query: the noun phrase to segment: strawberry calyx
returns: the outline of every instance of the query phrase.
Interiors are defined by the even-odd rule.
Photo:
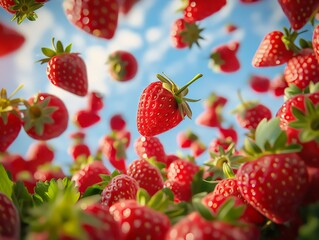
[[[301,52],[299,51],[301,50],[295,43],[295,41],[300,34],[304,33],[304,31],[298,33],[297,31],[292,31],[292,29],[290,28],[288,29],[284,27],[283,30],[284,35],[283,35],[281,39],[282,41],[285,45],[287,49],[293,51],[295,53]]]
[[[202,74],[198,74],[184,86],[180,88],[170,79],[165,75],[164,76],[159,74],[157,74],[157,78],[162,82],[163,89],[164,88],[172,93],[175,99],[178,106],[179,111],[183,119],[186,116],[191,119],[192,115],[192,112],[189,105],[188,106],[188,102],[196,102],[200,100],[201,99],[194,99],[186,98],[185,96],[187,95],[188,91],[188,86],[189,86],[203,76]]]
[[[64,48],[64,47],[61,41],[58,40],[55,44],[55,38],[52,38],[52,48],[54,49],[46,48],[41,48],[42,53],[47,57],[39,60],[37,61],[40,62],[42,64],[46,63],[50,61],[52,57],[66,53],[70,53],[71,52],[72,44],[66,45],[68,46]]]
[[[42,7],[45,4],[38,2],[37,2],[34,0],[14,0],[14,4],[10,9],[11,12],[15,14],[14,15],[11,20],[14,21],[16,20],[18,24],[20,24],[26,19],[30,20],[31,21],[35,21],[37,18],[38,17],[35,11]]]
[[[112,71],[117,77],[117,78],[121,80],[124,79],[124,78],[126,74],[126,65],[129,63],[121,59],[121,55],[119,53],[117,54],[112,55],[108,58],[107,63]]]
[[[240,90],[237,91],[238,99],[240,100],[240,104],[234,109],[230,112],[234,114],[238,114],[243,118],[244,118],[246,114],[246,111],[255,107],[259,104],[259,102],[254,100],[250,101],[248,101],[244,100],[241,94]]]
[[[197,42],[201,39],[205,39],[201,36],[201,32],[205,29],[199,27],[198,24],[185,22],[185,27],[180,33],[183,42],[188,44],[188,47],[191,48],[194,44],[200,47],[199,42]]]

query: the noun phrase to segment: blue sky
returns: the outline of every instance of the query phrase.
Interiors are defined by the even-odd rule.
[[[212,91],[229,99],[222,114],[226,117],[224,126],[233,125],[239,132],[240,141],[243,140],[245,131],[239,127],[234,117],[229,112],[238,105],[237,90],[240,89],[244,98],[248,100],[258,100],[270,107],[274,115],[283,102],[283,98],[276,98],[269,93],[263,94],[256,94],[249,89],[247,82],[250,74],[261,74],[273,78],[283,72],[284,66],[272,68],[255,68],[251,66],[251,61],[258,46],[264,35],[273,30],[281,30],[284,26],[290,27],[277,1],[262,0],[258,3],[248,4],[241,4],[239,0],[228,0],[227,6],[216,14],[200,22],[200,26],[205,29],[202,34],[205,39],[200,42],[201,48],[194,47],[190,49],[176,49],[171,45],[170,32],[172,23],[182,15],[175,10],[180,6],[180,0],[141,0],[127,16],[120,15],[117,31],[114,38],[110,40],[100,39],[87,34],[76,28],[67,20],[64,14],[61,1],[54,0],[46,3],[44,7],[38,11],[38,20],[34,22],[25,22],[18,26],[10,20],[11,16],[0,8],[0,20],[22,32],[26,37],[26,42],[18,51],[5,57],[0,58],[0,88],[7,88],[9,93],[20,84],[24,84],[23,88],[16,96],[27,98],[38,92],[47,92],[55,94],[65,101],[71,116],[78,110],[84,108],[86,104],[86,98],[78,97],[52,85],[46,75],[46,66],[35,62],[42,58],[40,47],[50,47],[52,36],[66,44],[73,42],[73,52],[79,52],[86,63],[88,72],[90,91],[97,90],[105,96],[105,107],[102,112],[102,120],[94,126],[85,130],[87,136],[86,140],[93,152],[97,147],[99,139],[105,134],[110,132],[108,121],[113,114],[120,113],[124,116],[131,132],[133,142],[139,135],[136,128],[136,114],[139,97],[144,88],[151,82],[156,81],[156,74],[163,72],[181,86],[198,73],[202,73],[203,77],[191,86],[188,97],[205,99]],[[175,153],[182,150],[177,148],[176,139],[177,133],[190,127],[208,145],[218,134],[216,129],[196,125],[195,119],[204,110],[202,102],[190,103],[193,111],[193,120],[185,119],[180,125],[168,132],[158,135],[167,153]],[[232,74],[214,73],[208,66],[208,58],[211,50],[218,45],[230,42],[237,39],[241,43],[238,53],[242,68],[237,72]],[[121,83],[113,81],[108,73],[105,63],[108,54],[116,50],[128,50],[135,55],[139,63],[138,75],[130,82]],[[67,147],[72,145],[68,135],[76,129],[71,122],[66,132],[58,138],[49,141],[56,151],[55,163],[60,164],[66,168],[71,161],[67,153]],[[9,152],[25,154],[29,146],[34,140],[27,136],[22,129],[17,140],[9,148]],[[224,26],[228,23],[233,23],[240,28],[231,34],[225,33]],[[137,158],[132,143],[128,150],[128,163]],[[208,159],[207,152],[198,159],[199,164]],[[185,154],[189,153],[186,149]]]

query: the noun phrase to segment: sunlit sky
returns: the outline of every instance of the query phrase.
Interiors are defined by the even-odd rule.
[[[212,91],[229,99],[222,114],[225,118],[224,127],[232,125],[238,130],[241,144],[245,131],[239,127],[234,116],[229,112],[239,104],[236,90],[240,89],[243,97],[248,100],[258,100],[270,107],[274,115],[284,99],[274,97],[271,93],[259,94],[252,92],[248,85],[248,79],[251,74],[259,74],[267,76],[272,79],[283,71],[284,66],[272,68],[255,68],[251,66],[251,61],[258,46],[264,35],[273,30],[281,30],[289,25],[277,1],[262,0],[258,3],[248,4],[241,4],[239,0],[228,0],[227,6],[219,12],[200,22],[199,26],[205,29],[202,33],[204,39],[200,42],[201,48],[195,46],[191,49],[174,49],[170,37],[170,30],[173,23],[177,18],[182,17],[182,13],[176,11],[181,5],[179,0],[156,1],[152,0],[140,0],[128,15],[120,15],[118,26],[115,36],[110,40],[96,38],[76,28],[67,19],[62,8],[62,1],[52,0],[47,3],[38,12],[38,20],[34,22],[26,21],[20,25],[10,21],[11,16],[4,10],[0,8],[0,21],[4,22],[21,32],[26,38],[26,42],[18,51],[4,57],[0,58],[0,87],[5,88],[10,92],[21,84],[25,85],[16,96],[27,98],[38,92],[47,92],[55,94],[64,100],[71,116],[69,126],[66,132],[58,138],[48,141],[55,150],[55,163],[60,164],[66,168],[72,161],[67,152],[67,148],[71,145],[70,133],[77,130],[71,121],[73,113],[86,106],[87,98],[76,96],[52,85],[46,75],[46,66],[35,62],[42,58],[41,47],[50,47],[52,36],[66,44],[73,43],[72,51],[80,53],[86,64],[89,78],[89,91],[98,91],[104,95],[105,106],[101,114],[102,120],[97,124],[83,131],[87,134],[86,141],[94,153],[98,145],[99,139],[110,132],[108,121],[113,114],[120,113],[124,116],[127,122],[127,128],[132,132],[132,142],[127,153],[129,163],[137,158],[133,146],[134,140],[140,136],[136,127],[136,115],[139,98],[144,88],[151,82],[156,81],[156,73],[164,73],[176,81],[179,86],[183,85],[199,72],[204,76],[190,87],[188,97],[204,100]],[[165,133],[158,135],[164,146],[166,153],[174,153],[181,152],[188,155],[189,150],[182,150],[177,147],[176,135],[190,127],[207,146],[218,134],[217,129],[196,125],[195,118],[204,111],[203,101],[191,104],[193,112],[193,120],[186,119],[175,128]],[[139,67],[137,76],[130,82],[115,82],[109,75],[105,64],[108,54],[116,50],[126,50],[132,52],[138,60]],[[227,43],[235,40],[241,42],[238,54],[241,64],[241,69],[233,74],[215,73],[208,66],[208,60],[211,50],[221,44]],[[35,141],[28,137],[22,129],[17,140],[9,147],[9,152],[25,155],[29,145]],[[225,26],[228,22],[239,26],[237,31],[230,33],[225,32]],[[196,160],[201,163],[209,158],[207,152]]]

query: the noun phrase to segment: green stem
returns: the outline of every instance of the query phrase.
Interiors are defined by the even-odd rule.
[[[181,93],[189,86],[203,76],[202,74],[197,74],[196,76],[185,85],[176,92],[175,95],[179,95]]]
[[[10,99],[12,97],[21,89],[22,89],[24,85],[22,84],[20,84],[10,95],[8,98]]]

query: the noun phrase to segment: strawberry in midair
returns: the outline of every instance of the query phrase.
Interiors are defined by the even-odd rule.
[[[191,23],[202,20],[216,13],[221,10],[224,6],[226,6],[227,1],[225,0],[217,0],[208,4],[206,0],[189,0],[184,2],[186,2],[183,12],[184,18],[186,21]]]
[[[112,78],[117,81],[122,82],[128,81],[133,79],[136,75],[138,71],[138,63],[134,55],[130,52],[122,50],[118,50],[114,52],[113,52],[109,55],[107,60],[108,70]]]
[[[177,136],[177,143],[180,148],[190,148],[192,143],[198,139],[197,133],[196,135],[191,129],[187,129],[186,131],[179,132]]]
[[[42,52],[47,57],[38,61],[42,63],[40,64],[48,63],[46,71],[48,77],[52,84],[78,96],[85,96],[88,91],[88,80],[86,67],[85,63],[78,53],[71,53],[71,44],[65,48],[60,40],[55,43],[54,37],[52,40],[52,45],[53,49],[47,48],[42,48]]]
[[[287,18],[288,18],[291,28],[295,30],[298,30],[304,27],[304,26],[310,19],[312,15],[316,12],[319,5],[319,2],[316,0],[301,1],[297,0],[278,0],[278,2]]]
[[[73,123],[78,127],[82,129],[84,128],[88,128],[98,123],[101,119],[100,115],[96,112],[86,109],[79,109],[73,116]]]
[[[69,21],[77,27],[82,30],[96,37],[105,39],[109,39],[113,38],[117,28],[119,11],[119,1],[109,0],[86,1],[84,0],[66,0],[63,4],[64,11]]]
[[[120,0],[119,12],[125,15],[129,14],[132,9],[134,8],[135,4],[139,2],[139,0],[122,0],[121,2]]]
[[[93,92],[89,92],[87,97],[88,99],[88,104],[87,109],[94,112],[98,112],[102,110],[104,106],[104,99],[102,95],[97,91],[91,91]]]
[[[174,20],[171,30],[171,35],[172,43],[174,47],[179,49],[188,47],[191,48],[194,44],[198,46],[199,46],[199,42],[198,41],[204,38],[200,35],[203,30],[195,23],[189,23],[182,18],[181,18]]]
[[[121,131],[125,129],[126,125],[126,121],[123,115],[118,113],[119,114],[116,114],[112,115],[109,121],[109,124],[112,131]]]
[[[140,134],[144,136],[153,136],[167,131],[178,125],[186,116],[191,119],[192,113],[187,102],[199,101],[191,99],[185,97],[188,92],[188,86],[194,82],[202,76],[202,74],[197,75],[189,82],[184,87],[180,88],[171,80],[168,77],[157,74],[158,81],[149,84],[143,91],[139,101],[137,116],[137,128]]]
[[[258,93],[264,93],[268,92],[268,91],[270,87],[270,81],[269,77],[262,75],[256,74],[252,74],[249,79],[249,85],[253,91],[257,92]]]
[[[134,145],[134,149],[137,155],[142,159],[156,158],[154,159],[159,162],[166,163],[166,155],[164,147],[162,143],[159,138],[155,137],[148,137],[140,136],[135,140]]]
[[[52,94],[46,93],[39,93],[29,98],[26,104],[27,109],[24,111],[23,124],[24,129],[29,136],[35,139],[40,140],[48,140],[59,136],[67,129],[69,116],[68,111],[63,101],[58,97]]]
[[[270,89],[269,89],[272,94],[276,97],[284,96],[285,92],[285,90],[288,86],[288,85],[285,79],[284,74],[279,74],[272,79],[270,83]]]
[[[17,50],[23,45],[25,41],[25,37],[24,35],[13,28],[8,26],[5,24],[0,22],[0,57],[1,57],[16,51]]]
[[[240,44],[238,41],[234,41],[227,44],[223,44],[213,49],[210,55],[209,66],[213,71],[225,73],[232,73],[238,71],[240,68],[240,63],[237,57],[237,52],[239,48]]]

